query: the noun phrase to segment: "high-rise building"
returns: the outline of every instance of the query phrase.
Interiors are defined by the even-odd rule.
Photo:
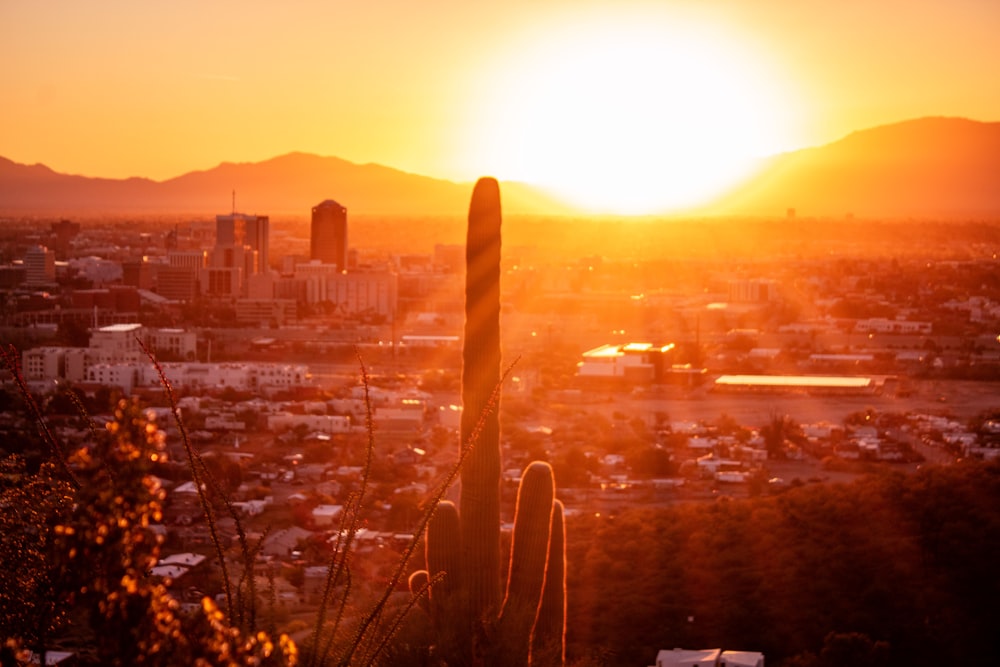
[[[223,246],[242,245],[244,233],[244,215],[235,213],[227,215],[216,215],[216,231],[215,246]]]
[[[153,265],[144,256],[137,259],[122,261],[122,284],[135,287],[145,290],[153,290],[155,277]]]
[[[248,247],[257,254],[257,272],[262,273],[267,272],[269,265],[269,220],[268,216],[249,215],[234,212],[228,215],[216,215],[216,247]]]
[[[265,216],[248,215],[234,212],[227,215],[216,215],[216,244],[207,254],[207,266],[201,271],[200,286],[205,295],[222,297],[246,297],[248,290],[248,281],[251,276],[267,272],[269,219]]]
[[[157,266],[156,279],[156,293],[169,300],[182,301],[189,301],[195,298],[199,292],[199,280],[201,270],[181,265],[165,264]]]
[[[80,224],[64,219],[57,222],[51,223],[52,242],[57,260],[67,260],[72,241],[80,232]]]
[[[347,266],[347,209],[329,198],[312,208],[310,258],[326,264],[335,264],[341,270],[345,270]]]
[[[257,252],[257,272],[262,274],[269,272],[269,218],[265,216],[244,216],[244,243]]]

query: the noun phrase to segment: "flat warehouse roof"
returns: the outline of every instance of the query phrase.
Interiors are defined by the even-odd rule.
[[[873,381],[868,377],[840,376],[796,376],[774,375],[722,375],[715,381],[716,386],[731,387],[788,388],[831,389],[864,389],[870,387]]]
[[[142,327],[141,323],[123,323],[121,324],[114,324],[105,326],[100,328],[99,331],[106,332],[130,332]]]

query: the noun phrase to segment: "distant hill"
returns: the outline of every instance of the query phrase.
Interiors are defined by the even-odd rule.
[[[138,178],[116,180],[59,174],[42,165],[26,166],[0,157],[0,212],[75,215],[87,213],[126,213],[151,214],[228,212],[232,206],[232,192],[236,191],[237,209],[246,213],[307,215],[313,205],[332,197],[354,214],[421,215],[465,215],[472,186],[408,173],[375,164],[358,165],[338,158],[294,153],[257,163],[223,163],[211,169],[193,172],[161,182]],[[508,213],[561,214],[569,209],[529,186],[513,182],[503,183],[503,206]]]
[[[768,161],[759,175],[709,208],[713,214],[784,215],[787,209],[794,208],[799,216],[840,216],[854,214],[860,217],[923,218],[995,218],[1000,216],[1000,122],[989,123],[957,118],[923,118],[856,132],[829,145],[782,154]]]
[[[1000,124],[953,118],[925,118],[859,131],[828,145],[778,155],[764,162],[757,176],[698,213],[712,215],[784,216],[787,209],[794,208],[800,217],[840,217],[851,213],[861,218],[995,218],[1000,216]],[[374,164],[359,165],[338,158],[293,153],[257,163],[227,163],[160,182],[142,178],[108,179],[59,174],[42,165],[26,166],[0,157],[0,214],[80,215],[97,213],[208,214],[230,211],[235,189],[238,210],[249,213],[307,215],[312,206],[328,197],[339,201],[354,215],[464,216],[473,184],[430,178]],[[576,211],[526,184],[505,181],[502,185],[504,211],[512,214],[571,215]]]

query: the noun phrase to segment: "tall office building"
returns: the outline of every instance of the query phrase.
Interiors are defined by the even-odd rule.
[[[257,253],[257,265],[256,272],[265,273],[269,267],[269,218],[265,216],[249,215],[234,212],[228,215],[216,215],[216,247],[240,247],[247,246]]]
[[[341,270],[347,269],[347,209],[334,201],[328,199],[312,208],[310,258],[326,264],[335,264]]]
[[[81,225],[78,223],[63,219],[58,222],[51,223],[52,241],[57,260],[67,260],[73,239],[80,234]]]
[[[257,252],[257,272],[263,274],[269,272],[269,218],[265,216],[244,216],[244,243]]]

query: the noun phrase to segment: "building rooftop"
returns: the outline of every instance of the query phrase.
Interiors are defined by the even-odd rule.
[[[133,332],[143,327],[143,325],[138,323],[121,323],[100,327],[98,330],[102,332],[115,333],[126,333]]]
[[[672,650],[660,650],[656,658],[656,667],[697,667],[703,665],[713,667],[717,665],[722,649],[690,650],[676,648]]]
[[[872,379],[868,377],[840,376],[769,375],[722,375],[716,381],[716,386],[734,387],[739,386],[767,388],[860,389],[871,387]]]
[[[621,345],[611,344],[605,344],[584,352],[582,356],[589,359],[619,357],[628,354],[640,354],[648,352],[667,352],[673,348],[675,344],[669,344],[661,346],[655,346],[651,343],[639,342],[632,342]]]

